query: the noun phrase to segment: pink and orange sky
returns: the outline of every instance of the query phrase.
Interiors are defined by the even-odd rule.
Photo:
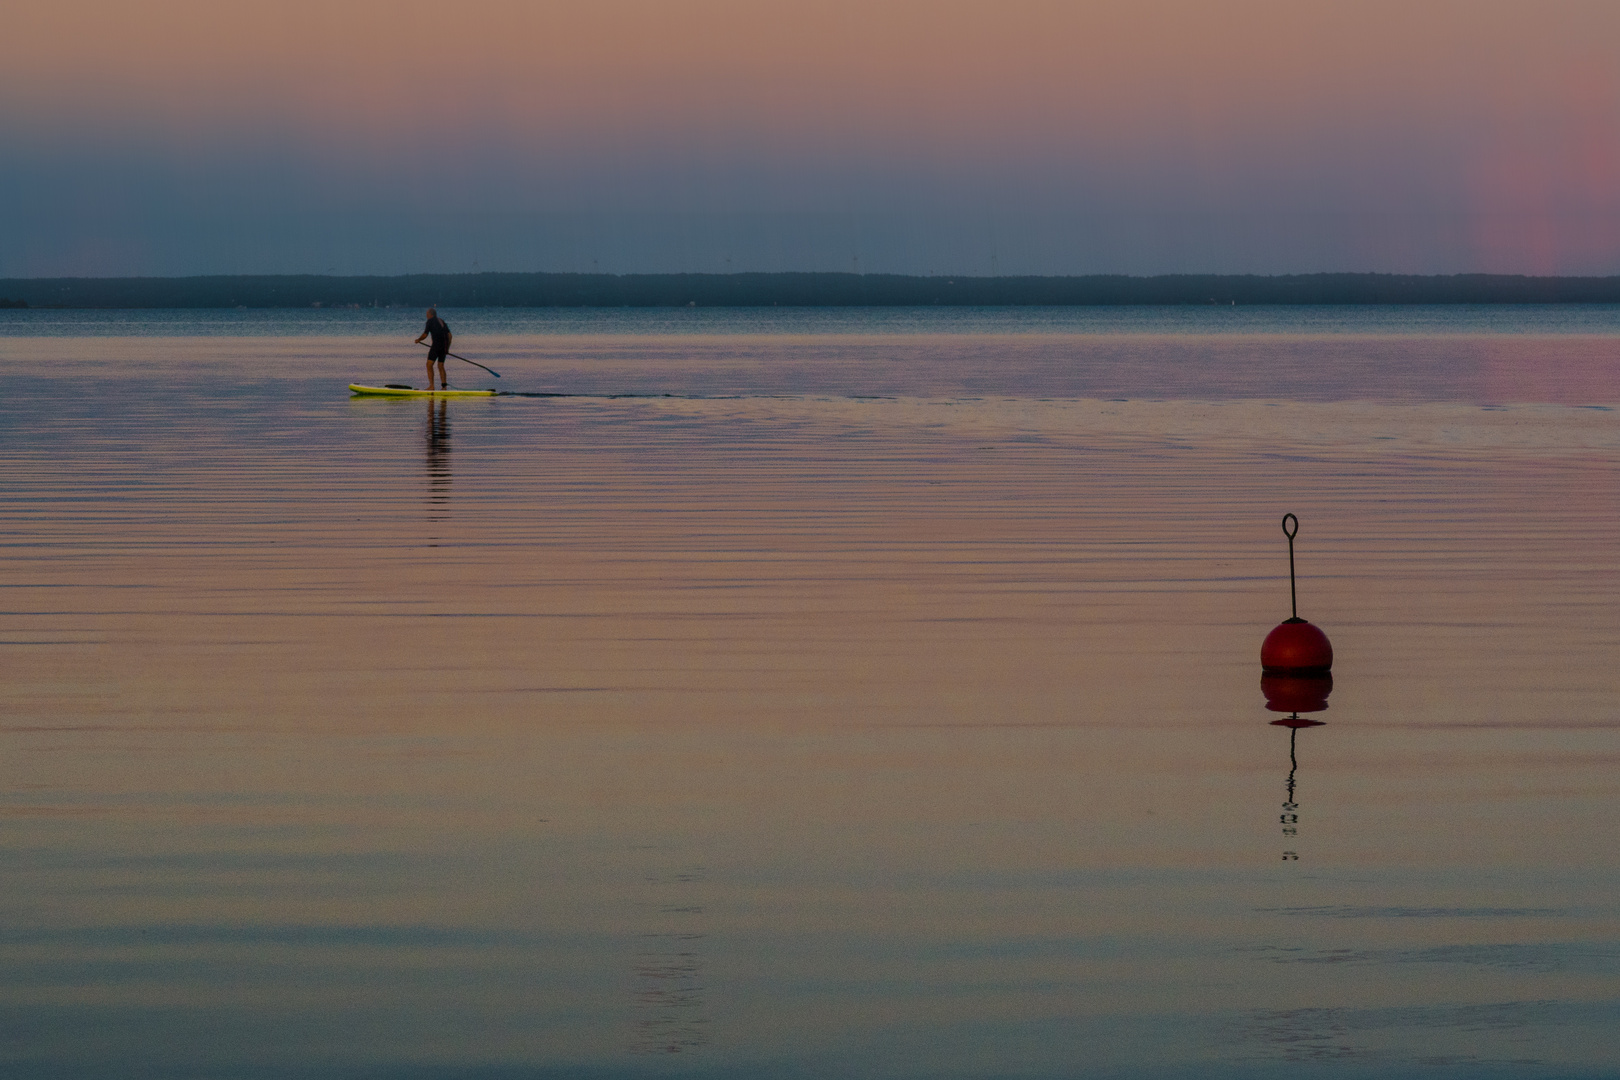
[[[0,70],[0,276],[292,272],[385,273],[483,270],[694,271],[821,269],[911,273],[1421,272],[1620,274],[1620,3],[1550,0],[979,2],[972,0],[597,0],[593,3],[385,0],[253,2],[58,0],[7,12],[8,63]]]

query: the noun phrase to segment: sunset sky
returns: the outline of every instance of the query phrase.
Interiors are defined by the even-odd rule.
[[[308,272],[849,270],[949,274],[1377,271],[1616,274],[1620,258],[1620,3],[1548,0],[1128,0],[856,0],[461,0],[292,0],[222,4],[214,0],[53,0],[7,11],[7,62],[0,70],[0,276]]]

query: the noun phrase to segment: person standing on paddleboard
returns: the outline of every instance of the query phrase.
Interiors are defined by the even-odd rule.
[[[426,338],[432,337],[427,362],[427,389],[432,390],[434,386],[434,363],[438,364],[438,376],[441,388],[449,388],[444,364],[453,336],[448,326],[437,314],[435,308],[429,307],[426,312],[427,319],[425,329],[414,342],[419,344]]]

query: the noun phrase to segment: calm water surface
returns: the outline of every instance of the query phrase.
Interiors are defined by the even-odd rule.
[[[447,312],[462,351],[505,377],[458,365],[457,384],[569,395],[443,401],[350,399],[346,383],[421,379],[416,312],[0,313],[7,386],[0,412],[0,1070],[17,1077],[1613,1076],[1620,1065],[1620,603],[1620,311],[1587,308],[1064,312]],[[1320,727],[1278,727],[1259,686],[1259,641],[1289,612],[1284,511],[1299,515],[1300,607],[1335,643],[1335,685]]]

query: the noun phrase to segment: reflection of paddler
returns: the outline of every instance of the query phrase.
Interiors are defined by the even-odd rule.
[[[436,400],[429,398],[427,405],[426,446],[426,464],[431,486],[436,489],[449,484],[450,478],[449,458],[450,450],[450,435],[448,415],[448,402],[442,398]]]
[[[434,363],[438,364],[438,377],[441,388],[449,388],[444,363],[452,341],[452,334],[447,324],[437,316],[436,308],[431,307],[426,310],[427,321],[423,332],[414,342],[420,345],[424,338],[431,338],[430,349],[427,361],[427,389],[431,390],[434,386]]]

